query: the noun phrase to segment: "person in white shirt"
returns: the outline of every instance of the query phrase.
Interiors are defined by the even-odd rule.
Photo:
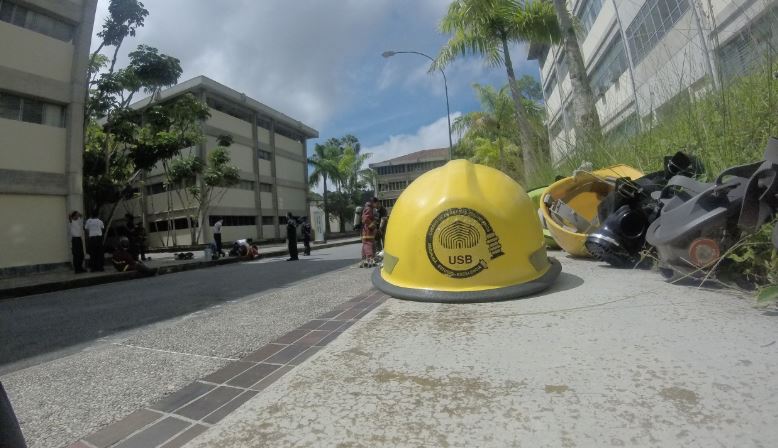
[[[85,256],[84,257],[83,236],[83,223],[81,218],[81,214],[77,211],[73,211],[69,216],[69,232],[71,239],[71,247],[73,258],[73,267],[76,274],[86,272],[83,265]]]
[[[85,226],[88,237],[88,250],[90,257],[89,264],[91,272],[100,272],[104,271],[104,253],[102,241],[104,226],[103,222],[98,217],[96,211],[91,214],[91,218],[86,221]]]
[[[216,245],[216,253],[220,256],[224,256],[224,253],[222,249],[222,238],[221,231],[223,223],[221,217],[217,217],[216,221],[213,226],[213,231],[214,241]]]

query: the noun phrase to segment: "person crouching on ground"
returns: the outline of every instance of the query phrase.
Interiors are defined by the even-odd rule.
[[[362,231],[361,235],[362,243],[362,260],[359,267],[371,267],[375,266],[374,255],[374,249],[375,237],[377,226],[371,202],[367,202],[364,207],[362,214]]]
[[[151,269],[141,262],[137,261],[134,256],[130,252],[130,240],[126,237],[121,237],[119,240],[119,245],[114,251],[112,257],[112,262],[116,270],[120,272],[125,272],[136,271],[145,276],[155,275],[156,271],[155,269]]]

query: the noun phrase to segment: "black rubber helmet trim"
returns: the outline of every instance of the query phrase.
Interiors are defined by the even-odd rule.
[[[556,259],[549,257],[550,268],[540,278],[524,283],[500,288],[477,291],[441,291],[400,287],[387,282],[381,275],[381,269],[376,269],[372,275],[372,282],[376,288],[392,297],[413,301],[445,303],[469,303],[502,301],[514,299],[529,295],[546,289],[552,285],[562,270],[561,265]]]

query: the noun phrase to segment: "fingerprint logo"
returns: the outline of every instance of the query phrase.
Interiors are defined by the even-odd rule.
[[[455,221],[442,229],[439,234],[439,239],[441,246],[447,249],[467,249],[472,248],[478,245],[480,238],[478,230],[473,226],[461,221]]]

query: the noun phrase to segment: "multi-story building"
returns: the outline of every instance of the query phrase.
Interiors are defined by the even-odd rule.
[[[379,200],[386,208],[390,210],[403,190],[415,179],[431,169],[444,165],[449,159],[449,148],[440,148],[438,149],[429,149],[416,152],[381,162],[368,165],[376,172],[377,182],[377,196]]]
[[[83,209],[82,178],[83,125],[85,91],[90,45],[97,0],[0,0],[0,213],[4,219],[0,235],[4,247],[0,251],[0,274],[51,268],[70,261],[70,253],[67,221],[68,211]]]
[[[296,216],[308,216],[307,150],[306,139],[318,137],[318,131],[245,95],[204,76],[200,76],[164,90],[154,97],[154,102],[165,102],[190,92],[209,106],[210,117],[201,124],[205,139],[195,148],[185,148],[182,152],[195,155],[205,160],[208,153],[218,146],[217,137],[224,135],[232,136],[233,142],[229,149],[232,164],[239,168],[241,181],[235,186],[228,189],[218,202],[211,205],[206,216],[199,217],[198,222],[190,223],[187,218],[195,204],[182,203],[177,194],[168,194],[165,188],[165,175],[160,165],[145,174],[142,194],[128,204],[128,210],[135,216],[140,217],[144,206],[149,246],[185,245],[192,244],[189,225],[203,225],[201,241],[212,241],[211,226],[217,217],[223,217],[222,237],[225,242],[250,237],[256,241],[284,238],[287,211]],[[140,110],[148,107],[152,99],[147,98],[130,106]]]
[[[778,8],[776,0],[568,0],[568,6],[578,24],[578,33],[584,61],[597,102],[597,109],[605,132],[612,134],[632,134],[659,116],[682,96],[697,95],[719,86],[757,64],[770,48],[774,53],[778,40]],[[532,44],[527,58],[539,61],[553,158],[558,161],[575,142],[571,100],[572,89],[567,62],[560,46]]]

